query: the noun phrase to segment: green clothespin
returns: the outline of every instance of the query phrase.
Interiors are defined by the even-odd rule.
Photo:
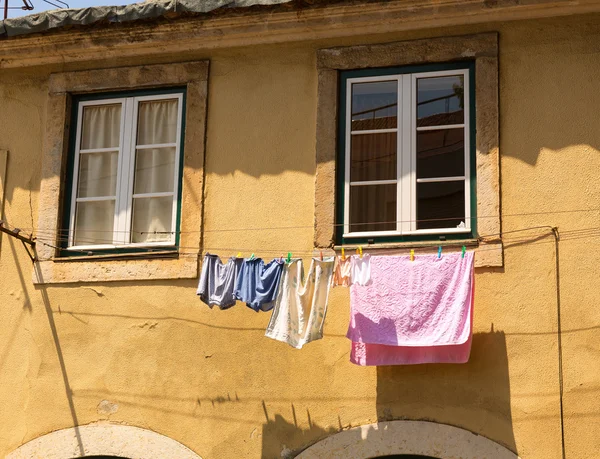
[[[253,260],[255,258],[255,254],[253,252],[250,257],[250,260]]]
[[[464,258],[466,250],[466,248],[463,244],[462,249],[462,253],[461,257]]]
[[[289,264],[291,261],[292,253],[290,252],[288,252],[286,262]]]

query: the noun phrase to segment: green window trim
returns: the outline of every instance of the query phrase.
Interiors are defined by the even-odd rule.
[[[164,256],[166,252],[177,254],[179,249],[180,239],[181,209],[181,199],[184,163],[184,146],[186,115],[186,87],[177,86],[151,89],[83,94],[74,94],[71,98],[71,108],[69,129],[68,150],[66,165],[60,225],[62,229],[58,231],[57,258],[70,258],[91,256],[139,254],[157,255]],[[174,244],[162,246],[135,247],[125,246],[116,248],[86,249],[69,249],[69,235],[72,229],[70,226],[71,208],[73,197],[73,185],[77,135],[78,115],[78,109],[81,102],[96,101],[117,98],[168,95],[181,94],[182,98],[179,161],[178,179],[176,185],[177,207],[176,211],[175,234]]]
[[[339,72],[339,87],[338,132],[336,178],[336,218],[335,237],[336,245],[349,245],[423,241],[457,240],[474,239],[477,235],[476,163],[476,112],[475,61],[461,61],[450,63],[362,69],[358,70],[347,70]],[[418,234],[354,237],[344,237],[345,206],[346,128],[347,98],[348,80],[354,78],[389,76],[430,72],[449,71],[454,70],[468,70],[469,84],[469,148],[468,155],[470,166],[469,170],[470,194],[470,208],[471,231],[462,233],[446,233],[442,232],[433,234]]]

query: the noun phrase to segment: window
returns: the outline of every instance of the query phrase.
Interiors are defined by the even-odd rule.
[[[463,238],[474,235],[475,201],[472,197],[475,185],[474,172],[474,66],[469,63],[443,65],[342,71],[340,82],[340,124],[338,160],[338,185],[337,238],[340,243],[371,241],[429,239],[442,237]]]
[[[173,248],[177,245],[179,203],[181,172],[184,90],[163,90],[159,92],[134,93],[74,98],[73,117],[74,134],[68,168],[71,173],[71,181],[66,187],[68,195],[65,207],[65,221],[68,225],[68,240],[63,242],[62,255],[80,255],[84,252],[109,251],[119,248],[140,249],[151,247]]]

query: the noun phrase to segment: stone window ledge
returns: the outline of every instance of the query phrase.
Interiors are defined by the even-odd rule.
[[[494,32],[472,35],[434,38],[392,43],[322,49],[317,52],[318,90],[316,152],[315,211],[314,247],[318,249],[335,247],[336,180],[338,113],[338,81],[339,71],[356,69],[453,62],[469,60],[475,61],[476,159],[476,173],[477,215],[486,217],[477,220],[477,232],[481,235],[496,235],[501,233],[499,159],[498,56],[498,34]],[[503,267],[503,250],[501,242],[496,239],[479,239],[475,259],[475,267]],[[397,248],[418,248],[419,243],[400,243]]]
[[[57,241],[37,245],[38,260],[33,271],[33,284],[40,284],[193,278],[198,277],[198,259],[190,247],[197,247],[200,254],[200,234],[203,205],[204,156],[206,121],[208,60],[180,63],[149,65],[57,73],[50,76],[44,144],[42,154],[42,178],[40,188],[38,228],[40,234],[59,234],[58,230],[63,227],[61,220],[69,136],[71,104],[71,95],[78,94],[179,86],[185,86],[187,92],[185,118],[185,134],[181,198],[180,247],[186,247],[186,257],[153,254],[142,258],[117,255],[109,257],[104,256],[64,258],[58,258],[53,245],[59,245]]]
[[[34,272],[33,280],[35,284],[45,284],[119,281],[146,280],[184,279],[196,278],[198,274],[198,263],[197,258],[182,259],[171,259],[159,258],[147,259],[131,260],[82,260],[74,261],[58,260],[40,261]]]

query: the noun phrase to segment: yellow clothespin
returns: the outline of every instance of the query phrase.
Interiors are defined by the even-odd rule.
[[[414,261],[414,249],[411,249],[410,252],[410,261]]]
[[[242,257],[242,253],[240,252],[238,252],[236,256],[236,258],[241,258]]]
[[[359,251],[359,255],[362,260],[363,254],[362,245],[361,247],[360,245],[358,249]]]
[[[341,250],[342,258],[343,261],[345,261],[345,250],[342,246]]]

